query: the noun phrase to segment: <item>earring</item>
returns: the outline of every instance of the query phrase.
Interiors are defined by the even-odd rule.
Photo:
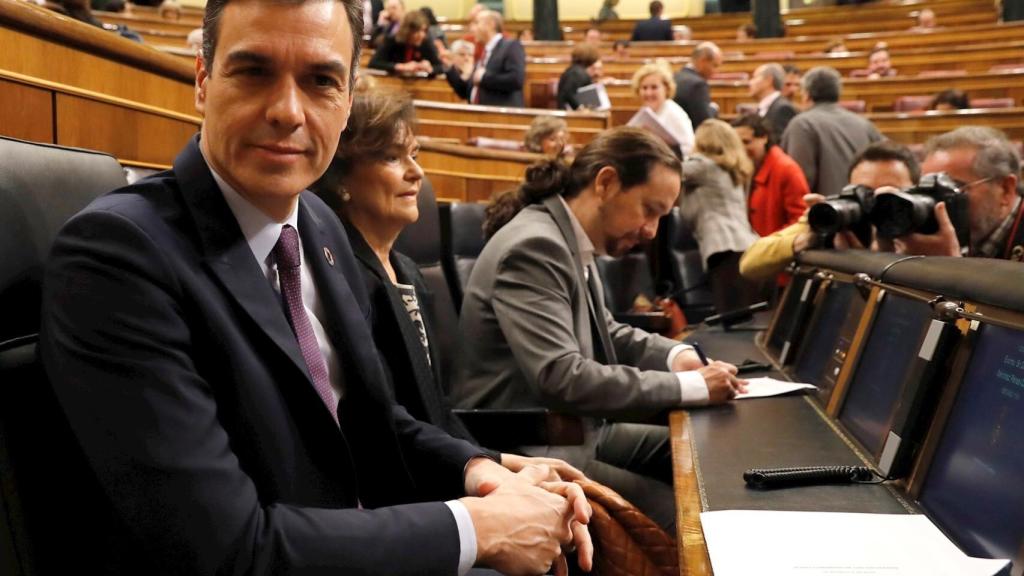
[[[351,196],[349,192],[343,186],[340,190],[340,197],[343,203],[344,202],[348,202],[351,200]]]

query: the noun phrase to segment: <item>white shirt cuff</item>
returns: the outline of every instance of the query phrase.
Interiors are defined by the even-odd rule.
[[[667,358],[667,370],[672,371],[673,369],[673,364],[676,357],[679,353],[689,350],[694,348],[688,344],[679,344],[670,349]]]
[[[683,372],[675,372],[680,384],[681,396],[681,405],[703,405],[708,403],[709,399],[709,394],[704,377],[697,371],[687,371]]]
[[[460,543],[460,551],[457,576],[465,576],[474,565],[477,554],[477,544],[474,527],[471,516],[463,503],[457,500],[452,500],[444,502],[450,509],[456,522]]]

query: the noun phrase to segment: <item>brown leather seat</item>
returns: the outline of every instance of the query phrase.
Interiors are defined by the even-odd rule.
[[[591,480],[578,481],[594,510],[589,528],[595,547],[593,573],[602,576],[675,576],[679,574],[679,559],[675,540],[649,518],[611,489]]]

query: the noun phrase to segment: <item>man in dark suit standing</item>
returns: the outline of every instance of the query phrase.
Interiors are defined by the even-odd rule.
[[[503,22],[501,15],[493,11],[485,10],[476,15],[475,34],[477,43],[484,46],[484,55],[476,64],[468,80],[463,80],[456,67],[450,66],[444,71],[449,84],[458,95],[473,104],[513,107],[524,107],[523,87],[525,80],[525,53],[522,46],[517,40],[504,38],[502,34]]]
[[[541,465],[514,475],[482,456],[482,450],[411,418],[390,396],[366,320],[368,302],[347,237],[331,210],[305,189],[324,172],[334,154],[351,107],[351,84],[358,59],[361,4],[355,0],[285,3],[260,0],[211,0],[206,7],[204,53],[197,59],[196,106],[204,118],[199,138],[191,140],[170,170],[100,198],[68,223],[56,240],[45,275],[40,350],[46,373],[113,512],[96,529],[107,535],[103,573],[180,574],[377,574],[465,574],[474,563],[510,572],[543,573],[557,557],[560,545],[574,538],[589,551],[585,525],[590,510],[574,485],[542,483],[549,471]]]
[[[758,101],[757,113],[768,122],[774,141],[778,142],[790,121],[798,112],[793,104],[780,94],[785,82],[785,71],[781,65],[774,63],[758,66],[748,83],[750,95]]]
[[[710,92],[708,82],[722,62],[723,57],[720,49],[713,42],[702,42],[696,46],[691,56],[691,61],[678,72],[674,78],[677,86],[674,100],[682,107],[689,117],[695,130],[705,119],[716,116],[711,106]]]
[[[671,21],[662,19],[662,15],[664,7],[660,0],[653,0],[649,6],[650,18],[646,20],[638,21],[634,28],[630,41],[673,41]]]

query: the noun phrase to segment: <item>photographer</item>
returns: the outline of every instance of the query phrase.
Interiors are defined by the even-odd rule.
[[[919,167],[911,152],[905,146],[889,141],[881,141],[869,145],[854,157],[848,177],[848,183],[876,189],[886,187],[901,189],[912,186],[920,177]],[[780,272],[791,262],[796,254],[806,249],[815,247],[816,235],[810,230],[806,212],[797,222],[772,234],[759,239],[745,251],[740,261],[740,274],[749,279],[768,279]],[[848,232],[840,232],[836,238],[836,248],[860,247],[860,243]],[[825,200],[824,196],[817,194],[808,194],[803,198],[809,207]]]
[[[967,256],[1024,260],[1024,230],[1021,222],[1024,211],[1019,190],[1020,158],[1018,150],[1001,131],[992,128],[976,126],[966,126],[932,138],[927,142],[922,169],[923,173],[946,172],[969,199],[970,246],[961,246],[944,203],[935,204],[935,217],[940,229],[937,233],[928,235],[915,233],[894,240],[895,249],[898,253],[929,255],[960,256],[966,252]]]

